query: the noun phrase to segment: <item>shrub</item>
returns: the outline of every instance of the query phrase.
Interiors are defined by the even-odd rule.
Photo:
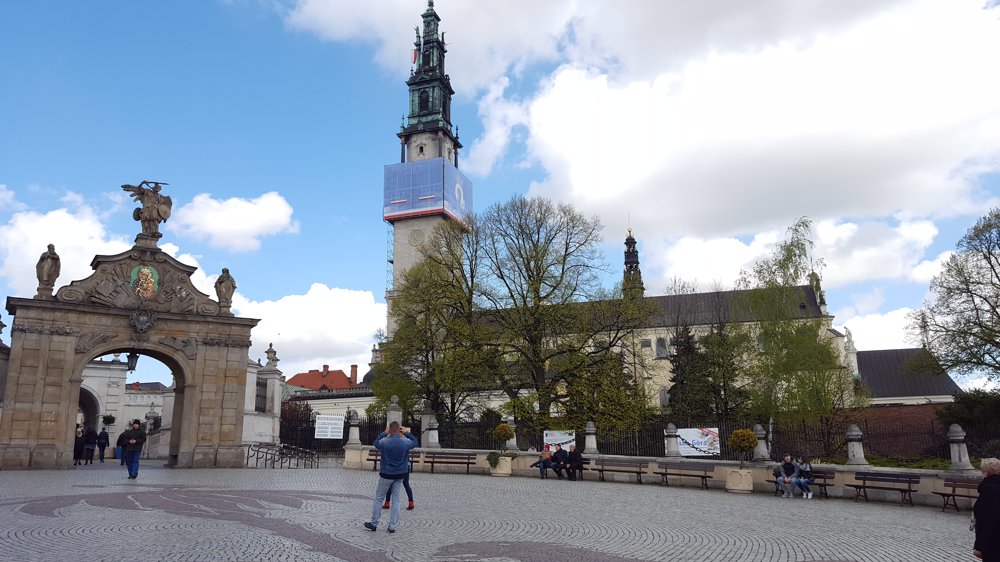
[[[106,414],[102,416],[102,421],[103,425],[108,426],[114,425],[116,418],[114,415],[108,414]]]
[[[757,444],[757,438],[755,433],[749,429],[736,429],[730,436],[727,443],[729,448],[739,453],[740,461],[740,468],[742,469],[747,455],[754,450]]]
[[[506,450],[506,443],[511,439],[515,437],[515,432],[507,423],[499,423],[493,431],[493,436],[496,440],[501,442],[501,450]]]

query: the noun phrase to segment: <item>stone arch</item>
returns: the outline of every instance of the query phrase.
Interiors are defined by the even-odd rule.
[[[0,422],[0,468],[47,468],[71,466],[75,419],[80,400],[83,370],[92,359],[112,353],[136,352],[161,361],[173,371],[177,385],[173,414],[176,430],[171,435],[169,464],[179,467],[237,467],[245,465],[242,442],[243,412],[251,330],[259,320],[234,317],[223,307],[193,286],[189,278],[196,268],[183,264],[160,250],[151,236],[140,235],[133,249],[114,256],[96,256],[92,262],[93,275],[61,287],[54,295],[40,293],[32,299],[9,297],[6,310],[14,316],[6,385]]]

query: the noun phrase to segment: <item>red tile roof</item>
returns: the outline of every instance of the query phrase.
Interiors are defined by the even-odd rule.
[[[291,377],[287,382],[290,385],[296,386],[313,390],[323,390],[346,389],[352,388],[357,385],[341,370],[329,370],[329,365],[323,365],[323,371],[313,369],[303,373],[299,373]]]

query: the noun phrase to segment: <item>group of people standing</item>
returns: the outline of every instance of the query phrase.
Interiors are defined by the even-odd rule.
[[[74,452],[73,457],[75,466],[80,465],[93,464],[94,458],[95,450],[99,450],[99,462],[103,463],[105,459],[105,451],[109,444],[109,435],[104,427],[99,433],[92,427],[82,427],[77,423],[74,445]]]
[[[529,466],[539,468],[540,479],[547,479],[547,470],[551,469],[556,475],[558,479],[564,479],[563,470],[565,470],[569,480],[576,481],[578,474],[582,478],[584,459],[581,453],[576,450],[575,444],[570,444],[567,451],[559,444],[550,445],[546,444],[539,455],[539,459]]]
[[[74,466],[93,464],[95,450],[99,450],[99,463],[105,463],[105,452],[110,443],[109,436],[105,426],[99,433],[91,427],[82,427],[77,423],[73,452]],[[139,458],[146,439],[146,433],[141,427],[141,421],[136,419],[130,424],[130,428],[120,434],[116,443],[116,453],[123,466],[127,466],[130,480],[138,477]]]

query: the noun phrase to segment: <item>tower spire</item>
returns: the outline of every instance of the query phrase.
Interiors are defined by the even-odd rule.
[[[644,293],[644,287],[641,274],[638,251],[636,247],[636,241],[633,236],[631,228],[629,226],[625,243],[624,265],[623,286],[623,294],[627,297],[642,297]]]

